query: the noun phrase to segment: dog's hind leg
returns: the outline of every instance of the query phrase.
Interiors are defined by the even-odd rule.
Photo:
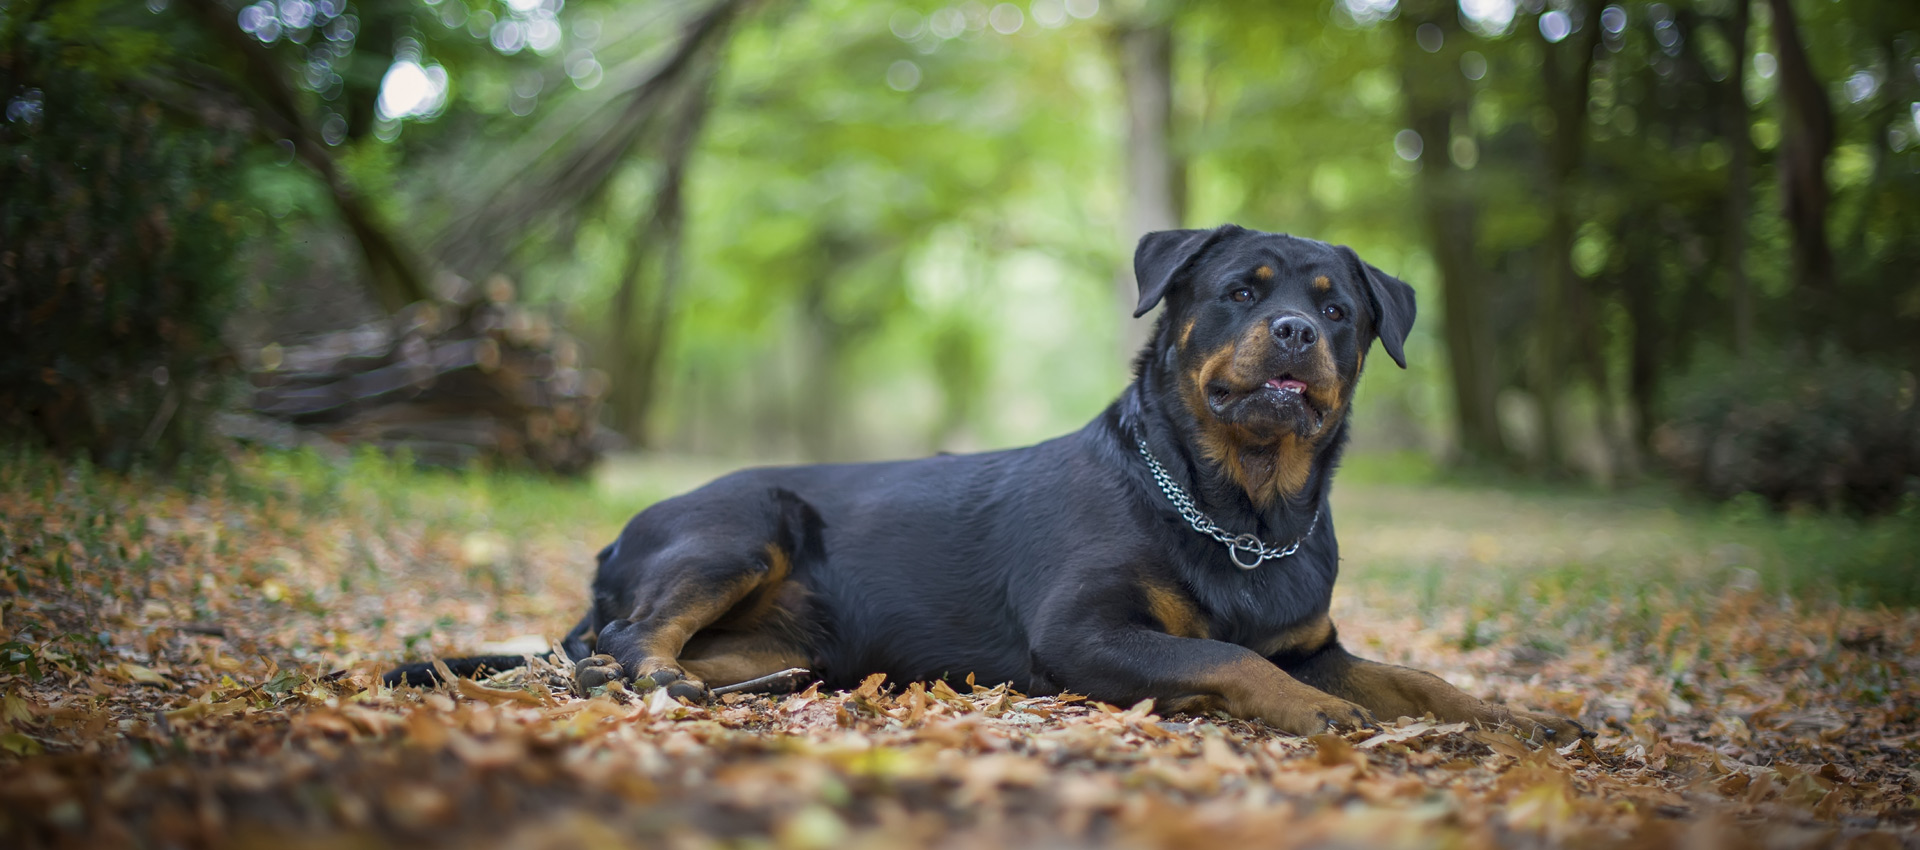
[[[762,678],[791,669],[809,667],[813,662],[805,644],[779,629],[769,625],[753,631],[707,631],[696,635],[684,649],[680,662],[689,675],[712,688],[720,688]]]
[[[779,609],[781,594],[793,569],[793,558],[777,543],[766,543],[756,558],[701,558],[655,570],[654,580],[640,583],[631,613],[601,628],[595,654],[574,667],[574,684],[585,692],[618,677],[649,680],[675,697],[702,698],[709,683],[688,670],[720,676],[715,685],[727,685],[804,663],[804,649],[792,641],[781,641],[771,623],[790,613]],[[679,656],[696,634],[718,623],[717,631],[694,649],[700,663],[683,666]]]
[[[746,564],[724,556],[659,565],[637,591],[630,614],[610,622],[600,630],[596,647],[599,653],[576,665],[576,683],[583,691],[614,678],[649,679],[654,686],[665,686],[674,697],[698,698],[704,696],[706,684],[688,675],[677,660],[689,639],[756,595],[770,595],[779,582],[784,581],[791,561],[775,544],[766,544],[765,557]]]
[[[707,684],[681,664],[680,657],[697,634],[712,629],[694,649],[708,664],[695,668],[731,679],[736,671],[758,668],[758,660],[805,657],[804,640],[780,640],[780,635],[799,635],[793,627],[806,594],[791,581],[797,557],[819,558],[818,517],[802,500],[787,491],[771,490],[763,509],[745,513],[766,523],[757,534],[734,503],[730,523],[716,522],[711,505],[637,520],[602,566],[594,587],[604,624],[598,631],[594,655],[576,664],[575,683],[582,692],[620,677],[666,687],[672,696],[703,697]],[[715,640],[730,636],[737,651],[725,651]],[[740,643],[755,635],[764,639]],[[735,660],[711,663],[724,656]]]

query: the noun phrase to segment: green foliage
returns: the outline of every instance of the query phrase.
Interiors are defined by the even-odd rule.
[[[45,24],[22,17],[6,21],[8,119],[0,129],[0,337],[0,429],[33,435],[61,449],[87,453],[98,463],[121,469],[135,463],[202,462],[207,417],[219,402],[219,332],[234,286],[232,258],[246,213],[235,202],[233,166],[241,140],[234,135],[180,124],[152,99],[130,89],[100,62],[101,52],[66,50],[52,33],[76,25],[65,8]],[[160,49],[149,41],[130,37],[103,43],[139,58]]]
[[[1728,362],[1726,358],[1705,358],[1671,387],[1671,419],[1661,453],[1693,487],[1717,499],[1753,493],[1775,508],[1794,506],[1885,513],[1920,495],[1920,407],[1915,404],[1914,375],[1830,353],[1815,358],[1779,351]]]
[[[1478,316],[1511,453],[1537,450],[1524,410],[1546,392],[1602,422],[1644,422],[1586,455],[1636,453],[1667,414],[1659,385],[1703,348],[1735,346],[1737,289],[1753,294],[1751,331],[1760,342],[1831,344],[1881,362],[1920,363],[1909,327],[1920,303],[1910,270],[1920,261],[1920,128],[1912,125],[1920,31],[1913,4],[1870,0],[1795,4],[1816,74],[1831,91],[1838,134],[1828,169],[1837,284],[1817,293],[1787,273],[1791,233],[1781,222],[1779,156],[1795,125],[1757,53],[1777,51],[1769,3],[1518,4],[1506,22],[1467,20],[1453,1],[1163,4],[1020,4],[1019,28],[992,24],[989,5],[920,0],[886,4],[746,4],[730,23],[686,180],[685,280],[666,311],[658,404],[649,407],[660,448],[776,458],[896,455],[1027,442],[1084,422],[1124,383],[1127,251],[1137,234],[1123,232],[1127,111],[1116,34],[1162,15],[1174,33],[1173,136],[1190,227],[1229,220],[1346,243],[1421,291],[1409,371],[1374,368],[1357,400],[1362,445],[1437,452],[1449,445],[1451,316],[1439,261],[1447,252],[1423,178],[1445,169],[1457,179],[1465,246],[1487,296]],[[597,133],[708,4],[382,0],[319,3],[309,25],[250,30],[237,41],[212,37],[264,5],[172,3],[80,2],[10,6],[7,27],[92,86],[133,103],[149,88],[210,81],[203,106],[253,115],[246,139],[198,130],[227,165],[187,182],[228,209],[258,250],[248,296],[271,307],[293,286],[324,290],[366,277],[345,243],[336,190],[364,200],[374,222],[404,222],[397,241],[430,252],[463,217],[491,207],[507,178]],[[566,321],[602,364],[616,360],[615,304],[630,263],[652,275],[662,253],[649,226],[664,169],[660,142],[686,104],[667,98],[646,143],[624,153],[609,182],[514,235],[502,268],[464,268],[456,251],[435,260],[480,281],[500,271]],[[1554,322],[1544,322],[1552,141],[1583,140],[1565,195],[1572,281]],[[290,130],[258,105],[249,53],[270,56],[291,93],[284,106],[315,136],[339,183],[277,143]],[[416,112],[390,117],[376,108],[385,74],[409,63],[445,82]],[[1444,130],[1415,156],[1395,147],[1423,93],[1443,92]],[[1548,84],[1550,59],[1567,66],[1587,36],[1597,38],[1584,91]],[[210,278],[230,268],[231,236],[203,239]],[[1542,389],[1529,370],[1545,343],[1564,385]],[[1422,48],[1409,21],[1447,22],[1445,45]],[[1574,39],[1548,41],[1543,17],[1572,11]],[[149,420],[114,426],[137,446]],[[1745,220],[1728,215],[1736,185],[1745,192]]]

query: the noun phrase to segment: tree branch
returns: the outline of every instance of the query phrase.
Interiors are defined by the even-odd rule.
[[[563,139],[543,138],[529,158],[546,160],[518,170],[483,202],[470,206],[471,212],[449,225],[435,242],[435,252],[448,264],[476,274],[496,266],[525,240],[531,223],[546,217],[567,215],[586,208],[603,194],[615,170],[651,135],[664,101],[690,77],[695,58],[719,41],[748,0],[718,0],[687,22],[685,33],[668,54],[630,85],[623,88],[609,106],[625,98],[614,118],[591,131],[591,137],[562,149]]]
[[[320,141],[278,59],[267,48],[239,29],[233,15],[215,0],[184,0],[184,5],[206,32],[240,61],[243,69],[231,86],[256,116],[261,130],[277,134],[293,143],[296,155],[320,176],[339,214],[361,248],[376,298],[389,312],[431,297],[414,254],[380,222],[375,214],[340,172],[325,144]]]

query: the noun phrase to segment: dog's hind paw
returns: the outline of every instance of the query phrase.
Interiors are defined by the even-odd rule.
[[[582,660],[576,663],[574,669],[574,688],[581,695],[589,695],[593,689],[625,678],[625,672],[621,664],[610,655],[600,654]]]
[[[646,689],[650,680],[652,687],[664,687],[669,696],[696,702],[705,701],[709,695],[708,690],[704,683],[687,675],[678,667],[664,666],[641,674],[635,683]]]

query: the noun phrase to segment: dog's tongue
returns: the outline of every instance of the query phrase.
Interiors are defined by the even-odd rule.
[[[1265,385],[1276,390],[1302,393],[1308,388],[1304,382],[1294,379],[1287,379],[1275,378],[1268,381]]]

